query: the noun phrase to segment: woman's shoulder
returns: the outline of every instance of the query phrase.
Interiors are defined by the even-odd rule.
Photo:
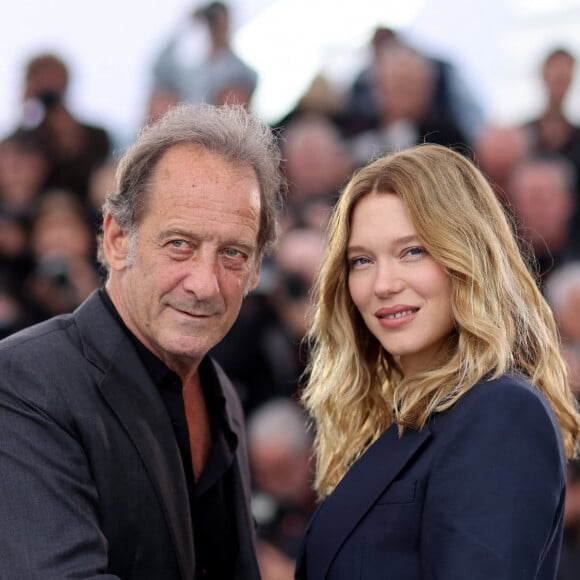
[[[474,424],[479,422],[492,420],[497,425],[503,422],[515,425],[522,422],[533,422],[538,421],[546,425],[550,425],[552,429],[559,431],[556,417],[546,396],[529,379],[518,373],[506,373],[494,378],[484,378],[470,388],[444,415],[448,415],[450,419],[462,419]]]
[[[538,387],[522,374],[514,372],[507,372],[499,376],[492,378],[486,377],[474,385],[467,393],[475,398],[494,397],[498,397],[505,398],[507,401],[512,399],[517,400],[538,400],[547,403],[545,396]]]
[[[523,376],[513,373],[508,373],[496,378],[488,378],[480,381],[471,388],[452,406],[446,410],[432,416],[429,425],[430,432],[437,444],[439,456],[467,453],[483,454],[492,449],[501,454],[503,458],[519,455],[532,458],[541,454],[548,458],[551,465],[564,465],[564,450],[559,424],[549,402],[540,389]]]

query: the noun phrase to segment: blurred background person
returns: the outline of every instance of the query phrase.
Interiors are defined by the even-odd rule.
[[[564,533],[561,553],[558,571],[557,580],[580,580],[580,460],[577,459],[568,461],[567,474],[567,489],[564,516]]]
[[[565,108],[567,99],[570,93],[577,65],[576,58],[570,51],[562,47],[558,47],[548,52],[541,63],[540,76],[545,100],[544,107],[537,117],[528,121],[524,126],[529,132],[532,139],[534,151],[538,153],[559,153],[572,161],[576,166],[580,166],[580,127],[569,118]]]
[[[0,275],[6,285],[14,289],[16,295],[21,294],[21,287],[32,266],[32,262],[29,250],[29,235],[31,222],[36,206],[44,192],[44,185],[48,169],[48,163],[43,149],[35,136],[25,131],[18,131],[0,141]]]
[[[580,401],[580,261],[572,261],[555,270],[548,276],[545,286],[545,295],[553,310],[560,334],[563,356],[569,368],[570,387]]]
[[[576,181],[574,167],[561,156],[554,155],[526,159],[513,170],[508,183],[508,199],[515,216],[517,228],[525,251],[531,250],[538,283],[542,288],[548,273],[568,261],[576,258],[580,259],[580,249],[572,240],[572,221],[577,205]]]
[[[348,108],[347,93],[331,80],[325,72],[319,71],[313,78],[301,95],[294,106],[277,121],[273,125],[276,130],[284,130],[292,123],[303,116],[320,116],[326,119],[339,130],[343,137],[350,136],[352,130],[350,126],[351,122]]]
[[[49,163],[49,167],[45,184],[45,188],[64,188],[72,192],[85,203],[90,173],[108,157],[112,149],[112,142],[107,130],[103,127],[87,123],[77,118],[67,106],[67,94],[70,78],[69,67],[61,57],[52,53],[42,53],[32,57],[26,64],[22,101],[22,114],[21,129],[35,132],[41,140]]]
[[[487,124],[482,127],[473,143],[474,158],[478,166],[490,182],[499,199],[504,205],[508,203],[507,194],[508,182],[513,169],[530,156],[532,151],[532,144],[529,134],[523,127],[514,125]]]
[[[354,166],[347,143],[336,126],[330,118],[321,113],[309,112],[294,117],[288,124],[282,134],[281,146],[284,159],[283,169],[288,181],[288,193],[282,221],[282,229],[301,226],[316,227],[325,230],[331,209],[336,201],[340,189],[348,178]]]
[[[410,46],[398,42],[381,49],[374,62],[374,84],[378,115],[378,120],[374,127],[351,138],[352,152],[356,165],[363,165],[371,159],[387,152],[405,148],[424,142],[435,143],[447,146],[470,145],[470,140],[447,111],[438,105],[435,99],[437,83],[437,71],[434,63],[421,53]]]
[[[231,13],[229,5],[223,2],[214,1],[192,11],[187,20],[187,28],[178,28],[170,37],[153,64],[153,92],[163,90],[175,95],[178,100],[196,104],[202,102],[213,104],[234,103],[249,107],[257,85],[258,77],[256,71],[240,58],[231,45]],[[188,38],[193,42],[187,43]]]
[[[377,64],[381,59],[385,50],[406,44],[398,32],[391,28],[378,26],[374,29],[369,45],[369,57],[367,65],[355,76],[349,89],[347,111],[344,116],[348,123],[349,134],[352,135],[374,127],[385,105],[379,101],[377,82]],[[450,118],[471,141],[475,138],[484,122],[483,108],[476,98],[473,92],[454,64],[449,61],[425,54],[433,69],[435,87],[430,95],[433,108],[438,110],[445,116]]]
[[[31,225],[30,242],[34,266],[25,283],[25,290],[30,299],[43,314],[44,318],[63,313],[71,312],[100,285],[100,281],[96,263],[94,230],[91,226],[85,208],[70,191],[53,189],[49,191],[39,205]]]
[[[238,390],[245,411],[248,416],[258,407],[272,398],[281,397],[291,398],[296,396],[307,360],[307,353],[302,342],[308,323],[308,313],[311,290],[325,250],[325,235],[319,228],[300,227],[283,232],[275,251],[268,262],[263,264],[258,290],[246,298],[237,321],[222,342],[211,353],[222,366]]]
[[[39,137],[24,130],[19,130],[0,141],[0,206],[2,210],[20,216],[28,216],[43,193],[49,169],[48,160]]]
[[[252,508],[258,525],[258,536],[259,540],[258,555],[262,571],[263,580],[292,580],[294,576],[295,558],[308,521],[314,511],[316,503],[312,485],[313,477],[311,456],[312,452],[312,437],[307,428],[306,418],[301,408],[295,400],[288,398],[274,398],[257,408],[249,417],[247,426],[248,450],[254,485]]]
[[[91,173],[88,186],[88,205],[87,212],[90,223],[96,236],[99,232],[102,224],[102,208],[107,195],[115,189],[115,176],[118,165],[118,159],[115,157],[110,157],[102,164],[94,169]]]

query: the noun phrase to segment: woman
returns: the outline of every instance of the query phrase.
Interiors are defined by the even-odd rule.
[[[303,400],[316,425],[317,491],[323,501],[310,524],[298,563],[297,578],[312,580],[430,579],[451,580],[555,579],[561,540],[567,457],[575,455],[579,438],[580,418],[569,389],[553,316],[521,257],[509,223],[489,184],[469,160],[450,149],[435,145],[422,145],[376,160],[354,174],[339,201],[330,224],[328,253],[319,278],[318,302],[310,335],[313,355]]]

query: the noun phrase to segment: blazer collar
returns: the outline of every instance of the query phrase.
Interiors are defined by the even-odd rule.
[[[97,294],[93,294],[75,313],[86,358],[104,371],[104,375],[98,388],[131,439],[158,493],[178,556],[183,578],[192,578],[194,572],[193,537],[185,475],[169,417],[166,412],[163,401],[128,336],[114,319]]]
[[[307,576],[309,580],[324,578],[334,557],[348,536],[372,505],[419,449],[431,436],[427,426],[421,431],[408,430],[399,438],[397,425],[392,425],[366,452],[349,470],[332,493],[319,508],[309,524],[307,541],[303,545],[316,546],[316,557],[304,562],[300,561],[305,557],[304,553],[299,557],[298,569],[306,565],[308,572]]]

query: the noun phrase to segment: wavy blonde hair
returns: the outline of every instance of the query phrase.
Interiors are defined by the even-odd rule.
[[[312,352],[302,399],[315,424],[315,447],[317,466],[315,486],[320,496],[324,496],[334,489],[354,460],[392,424],[396,423],[401,431],[406,428],[422,429],[430,415],[452,407],[478,380],[495,378],[507,371],[516,371],[527,377],[548,399],[558,419],[568,457],[576,456],[580,431],[580,417],[575,400],[569,388],[566,367],[559,351],[559,337],[553,316],[523,258],[510,222],[489,184],[478,169],[463,155],[440,145],[424,144],[377,159],[355,173],[346,187],[333,213],[328,232],[328,252],[317,282],[313,322],[307,337]],[[348,266],[346,252],[353,209],[360,199],[371,192],[396,194],[403,202],[425,249],[450,273],[452,290],[451,299],[456,331],[450,338],[447,356],[441,367],[405,378],[393,358],[367,329],[348,292]]]

